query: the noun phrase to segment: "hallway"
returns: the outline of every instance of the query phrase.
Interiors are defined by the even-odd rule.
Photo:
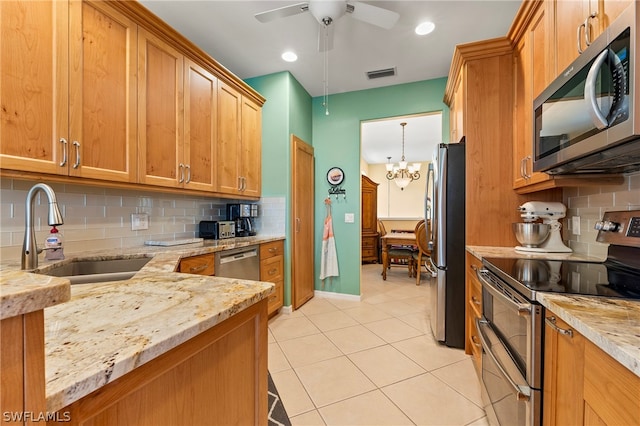
[[[434,284],[424,272],[420,287],[415,285],[415,279],[407,276],[406,269],[394,267],[389,271],[387,281],[381,280],[379,263],[362,266],[362,301],[355,301],[315,297],[300,309],[289,315],[281,313],[269,321],[269,369],[293,425],[486,425],[487,421],[481,405],[480,386],[470,357],[461,350],[448,348],[435,342],[430,331],[428,286]]]

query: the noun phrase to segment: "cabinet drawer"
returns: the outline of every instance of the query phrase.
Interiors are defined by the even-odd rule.
[[[206,254],[188,257],[181,260],[179,265],[178,272],[194,274],[205,275],[214,275],[214,255],[215,254],[211,253]]]
[[[470,307],[473,309],[476,316],[480,317],[482,312],[482,290],[480,282],[475,278],[475,270],[469,271],[472,275],[469,280],[469,298],[468,302]]]
[[[377,247],[377,237],[363,237],[362,240],[362,250],[369,249],[375,250]]]
[[[283,299],[284,301],[283,293],[284,285],[282,280],[275,282],[275,288],[273,293],[269,296],[268,301],[268,314],[270,315],[276,311],[283,306]]]
[[[284,241],[273,241],[275,242],[264,243],[260,245],[260,257],[261,261],[268,259],[275,256],[284,255]]]
[[[260,261],[260,280],[270,282],[275,282],[283,280],[284,262],[284,256],[277,256]]]

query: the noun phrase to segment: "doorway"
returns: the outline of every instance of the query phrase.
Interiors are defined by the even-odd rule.
[[[443,140],[442,110],[426,113],[391,117],[361,122],[361,173],[377,184],[377,208],[375,220],[381,220],[387,232],[404,230],[413,232],[417,223],[424,218],[424,205],[426,186],[426,173],[436,147]],[[418,175],[405,186],[401,188],[396,179],[389,179],[387,165],[397,168],[403,156],[408,165],[414,166],[417,162],[420,166]]]

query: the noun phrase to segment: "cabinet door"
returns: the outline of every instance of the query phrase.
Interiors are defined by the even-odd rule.
[[[139,91],[138,98],[139,160],[139,182],[170,187],[182,187],[185,177],[183,157],[183,115],[182,111],[183,97],[183,55],[167,43],[143,29],[139,29],[138,42],[138,79]]]
[[[215,191],[215,155],[217,131],[217,79],[211,73],[200,66],[188,60],[185,60],[185,105],[184,119],[185,125],[184,146],[185,188],[211,191]]]
[[[536,11],[522,38],[517,44],[514,55],[514,123],[514,149],[513,164],[514,188],[520,188],[552,179],[547,173],[533,172],[533,99],[544,90],[553,77],[550,56],[550,38],[547,30],[550,20],[548,11],[550,6],[546,3],[542,3]]]
[[[61,165],[64,148],[61,139],[66,141],[68,131],[68,3],[63,1],[45,2],[2,0],[0,5],[0,96],[2,107],[0,113],[0,168],[54,174],[67,174],[67,164]]]
[[[259,197],[261,193],[261,107],[247,98],[242,97],[241,124],[241,171],[240,175],[242,180],[241,190],[243,195],[255,197]]]
[[[545,330],[543,407],[543,424],[548,425],[583,425],[583,398],[585,357],[584,359],[585,342],[584,337],[570,328],[566,323],[555,317],[551,311],[547,311]],[[567,334],[570,330],[571,334]]]
[[[240,127],[241,105],[242,99],[241,94],[226,84],[219,82],[218,91],[218,131],[217,152],[217,175],[218,191],[223,193],[232,194],[240,194],[240,173],[241,155],[239,155],[241,134]]]
[[[555,76],[560,75],[573,61],[579,55],[578,48],[578,39],[577,34],[578,28],[586,20],[590,13],[590,6],[588,0],[555,0],[555,43],[556,59]],[[586,48],[584,41],[584,30],[581,30],[580,36],[582,49]],[[592,35],[595,30],[592,24]]]
[[[106,2],[70,2],[70,53],[69,82],[70,86],[69,109],[70,137],[68,149],[69,175],[113,181],[136,182],[136,148],[137,133],[136,110],[136,73],[137,25],[128,18],[114,10]]]

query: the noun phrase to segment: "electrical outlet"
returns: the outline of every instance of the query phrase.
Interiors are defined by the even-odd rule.
[[[572,234],[575,235],[580,235],[580,217],[578,216],[572,216],[571,229]]]
[[[147,230],[149,227],[148,214],[144,213],[139,213],[141,214],[132,214],[131,217],[131,230],[135,231],[136,230]]]
[[[345,213],[345,223],[354,223],[355,220],[354,213]]]

